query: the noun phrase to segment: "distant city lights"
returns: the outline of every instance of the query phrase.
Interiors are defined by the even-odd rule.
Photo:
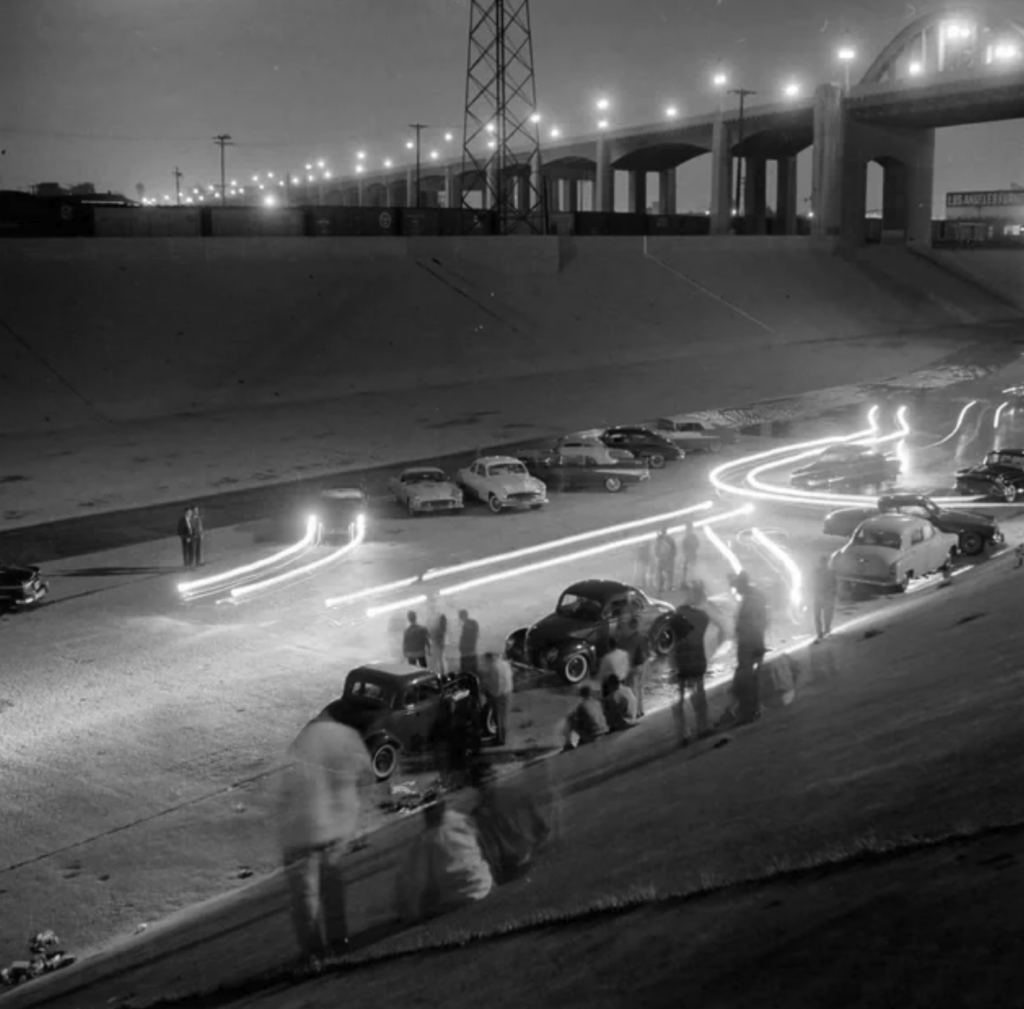
[[[788,98],[794,98],[800,96],[801,90],[799,83],[790,81],[783,87],[783,94]]]
[[[393,167],[393,163],[391,159],[385,159],[382,166],[386,169],[390,169]]]
[[[563,133],[559,127],[552,127],[549,133],[550,139],[559,139]]]
[[[441,154],[436,150],[432,150],[429,155],[430,159],[434,160],[438,160]]]
[[[912,61],[908,67],[908,71],[911,76],[919,76],[923,71],[923,66],[921,62],[917,61]]]
[[[679,115],[679,111],[677,106],[673,105],[668,105],[665,110],[665,114],[666,118],[670,119],[674,119]]]

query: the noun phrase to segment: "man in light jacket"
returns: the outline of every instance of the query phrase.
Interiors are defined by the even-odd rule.
[[[283,771],[279,795],[280,838],[291,898],[293,925],[301,952],[314,966],[325,958],[342,954],[348,945],[345,887],[342,857],[346,845],[355,837],[359,818],[361,789],[373,781],[370,758],[359,732],[322,714],[307,724],[288,750],[293,762]]]

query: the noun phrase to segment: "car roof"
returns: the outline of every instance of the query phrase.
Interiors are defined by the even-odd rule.
[[[361,500],[366,496],[360,488],[329,488],[321,490],[321,496],[328,499]]]
[[[381,662],[362,665],[349,671],[349,675],[360,675],[370,679],[383,679],[399,681],[404,683],[424,679],[436,678],[435,674],[419,666],[413,666],[400,662]]]
[[[885,514],[867,518],[862,524],[862,527],[867,526],[871,528],[886,531],[902,532],[926,521],[918,517],[900,514]]]
[[[914,504],[919,504],[925,502],[934,503],[928,495],[907,493],[894,494],[882,495],[878,501],[880,507],[884,501],[887,504],[896,506]]]
[[[628,432],[633,431],[645,433],[653,433],[648,425],[640,424],[632,424],[630,425],[616,425],[605,429],[605,433],[618,432]]]
[[[995,454],[1002,454],[1016,456],[1024,456],[1024,448],[993,448],[986,455]]]
[[[440,467],[432,466],[416,466],[414,467],[409,467],[403,470],[400,475],[403,476],[416,473],[439,473],[443,474],[444,472]]]
[[[473,461],[476,464],[483,464],[488,465],[498,463],[520,463],[521,461],[513,456],[503,455],[494,455],[492,456],[482,456]]]
[[[564,591],[589,598],[605,600],[610,597],[622,593],[630,588],[623,583],[609,580],[590,579],[569,585]]]

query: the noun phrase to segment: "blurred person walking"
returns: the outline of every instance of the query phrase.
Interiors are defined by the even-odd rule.
[[[822,554],[812,576],[812,608],[817,641],[821,641],[830,634],[832,626],[838,591],[838,584],[836,576],[830,565],[830,557]]]
[[[683,562],[681,583],[685,586],[689,583],[690,576],[696,569],[700,544],[700,540],[696,532],[692,521],[687,521],[681,545]]]
[[[767,604],[763,593],[750,583],[748,572],[742,571],[732,579],[734,589],[740,596],[741,601],[735,619],[737,662],[732,688],[737,707],[738,725],[749,724],[758,719],[761,713],[759,673],[766,651],[766,637],[768,621]]]
[[[622,647],[629,657],[629,674],[625,682],[631,689],[636,698],[638,718],[644,718],[644,698],[647,674],[651,658],[650,653],[650,644],[647,636],[640,629],[639,618],[634,615],[629,619]]]
[[[460,624],[459,649],[461,673],[478,674],[478,656],[479,626],[478,622],[470,617],[467,610],[461,609],[458,613]]]
[[[345,845],[355,837],[360,813],[360,791],[373,782],[370,757],[359,732],[322,714],[308,723],[299,734],[288,751],[292,761],[281,777],[278,802],[282,856],[290,892],[292,921],[300,951],[311,967],[318,967],[324,958],[343,954],[348,944],[345,881],[342,860]]]
[[[442,680],[446,678],[447,674],[446,658],[445,653],[447,640],[448,622],[446,614],[440,610],[436,602],[432,604],[428,625],[429,639],[428,666]]]
[[[512,695],[514,691],[514,677],[512,668],[508,660],[494,652],[489,652],[484,655],[481,673],[481,681],[488,708],[494,712],[497,736],[496,741],[499,746],[505,745],[507,738],[508,718]]]
[[[199,506],[192,506],[193,520],[193,562],[195,567],[203,566],[204,529],[202,515]]]
[[[404,631],[403,640],[403,654],[408,664],[427,668],[427,652],[429,645],[429,633],[426,628],[419,624],[417,613],[410,610],[407,614],[408,625]]]
[[[653,580],[654,545],[652,539],[646,539],[638,545],[635,563],[634,583],[641,588],[647,590],[652,587]]]
[[[675,541],[666,529],[662,529],[655,541],[656,586],[654,590],[660,593],[674,590],[674,583],[677,549]]]
[[[177,526],[177,534],[181,542],[183,561],[183,566],[187,569],[195,568],[195,534],[193,510],[189,505],[180,516]]]

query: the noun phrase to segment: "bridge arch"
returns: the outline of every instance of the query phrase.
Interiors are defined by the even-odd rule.
[[[998,4],[966,3],[953,4],[918,17],[895,36],[866,70],[860,84],[871,84],[954,69],[965,69],[983,66],[996,58],[996,47],[1002,45],[1017,45],[1024,54],[1024,22],[1014,18]]]

